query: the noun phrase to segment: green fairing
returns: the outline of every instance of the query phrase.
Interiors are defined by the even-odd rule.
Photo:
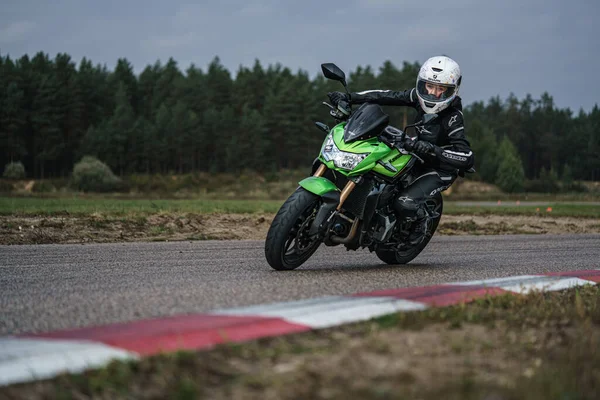
[[[320,196],[326,193],[333,191],[339,191],[339,190],[334,183],[327,179],[322,177],[316,177],[312,176],[306,178],[299,182],[299,185],[305,189],[315,194]]]
[[[365,140],[358,140],[348,144],[343,141],[345,122],[332,127],[334,141],[337,147],[342,151],[354,153],[371,153],[351,171],[338,168],[335,166],[333,161],[325,161],[321,154],[319,157],[320,161],[324,163],[328,168],[339,172],[347,176],[352,176],[361,175],[371,170],[385,176],[393,177],[401,173],[403,169],[412,157],[412,155],[402,154],[396,149],[391,149],[375,137]],[[388,162],[396,168],[397,172],[390,171],[376,162],[380,160],[383,162]]]

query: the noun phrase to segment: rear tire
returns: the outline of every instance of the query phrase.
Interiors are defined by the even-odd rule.
[[[379,248],[375,251],[378,258],[382,261],[388,264],[406,264],[416,258],[427,245],[434,234],[440,222],[443,211],[443,199],[441,193],[436,193],[436,195],[430,199],[427,200],[426,204],[430,212],[439,213],[437,218],[432,219],[425,238],[421,243],[400,250],[385,248]]]
[[[299,187],[284,203],[273,220],[269,229],[265,243],[265,253],[267,261],[272,268],[278,270],[292,270],[303,264],[317,250],[322,240],[309,239],[308,232],[310,227],[322,202],[320,197],[303,188]]]

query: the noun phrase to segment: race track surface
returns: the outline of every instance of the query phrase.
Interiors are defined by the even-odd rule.
[[[391,266],[384,264],[369,250],[349,251],[342,247],[321,247],[307,263],[295,271],[279,272],[271,269],[264,259],[263,241],[199,241],[191,242],[0,246],[0,335],[36,332],[96,325],[178,314],[202,312],[218,309],[331,295],[344,295],[367,291],[517,275],[600,268],[600,235],[509,235],[505,236],[475,236],[435,237],[423,253],[406,266]]]

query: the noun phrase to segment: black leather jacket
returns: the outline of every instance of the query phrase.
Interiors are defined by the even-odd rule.
[[[427,157],[426,161],[432,168],[448,171],[465,171],[474,166],[474,155],[471,149],[470,144],[465,135],[461,99],[457,96],[449,107],[438,113],[438,117],[420,129],[419,140],[425,140],[435,145],[435,157]],[[420,121],[425,113],[420,105],[416,93],[416,89],[402,91],[376,90],[355,93],[351,94],[351,104],[372,103],[382,105],[405,106],[416,108],[417,112],[415,122]]]

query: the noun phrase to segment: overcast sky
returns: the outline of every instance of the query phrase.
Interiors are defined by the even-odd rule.
[[[596,104],[600,104],[600,78],[597,70],[600,66],[600,0],[455,0],[451,1],[385,0],[201,0],[197,1],[171,0],[3,0],[0,15],[0,53],[16,58],[42,51],[53,57],[59,52],[68,53],[77,63],[84,56],[113,70],[119,56],[127,58],[139,73],[147,65],[173,57],[183,71],[192,63],[203,69],[217,55],[234,77],[240,65],[252,66],[256,58],[264,65],[279,63],[294,70],[303,69],[313,76],[319,72],[321,62],[334,62],[348,73],[360,65],[370,65],[377,70],[388,59],[401,68],[403,61],[423,63],[431,55],[447,54],[460,64],[464,76],[461,95],[465,104],[499,95],[504,100],[512,91],[520,100],[529,92],[535,99],[548,90],[558,107],[589,111]]]

